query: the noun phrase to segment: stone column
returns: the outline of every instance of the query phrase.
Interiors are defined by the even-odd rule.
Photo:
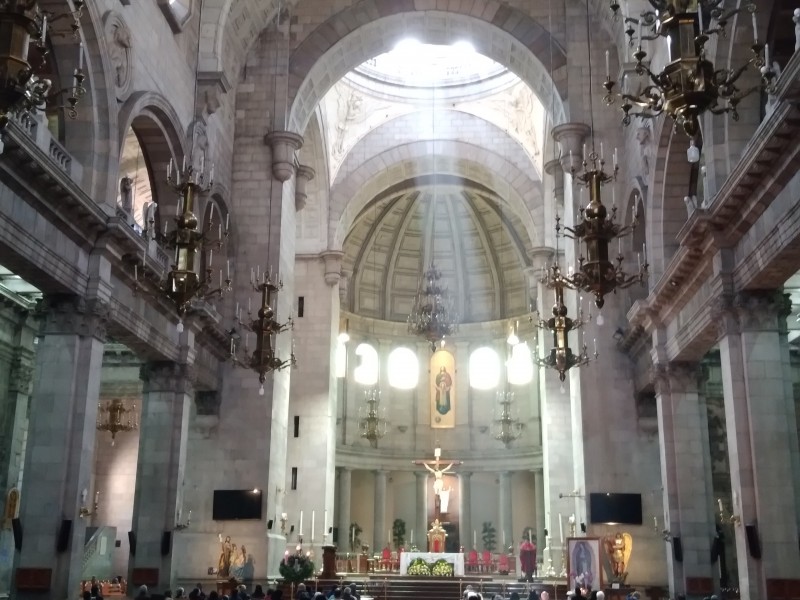
[[[501,548],[510,544],[513,536],[512,529],[512,510],[511,487],[511,473],[507,471],[502,471],[499,475],[498,514],[499,530],[497,534],[497,546]],[[503,542],[505,537],[505,545]]]
[[[416,507],[416,545],[424,552],[427,548],[427,534],[429,526],[428,522],[427,509],[428,475],[427,471],[421,472],[416,470],[415,475]]]
[[[658,521],[673,539],[667,542],[666,550],[668,581],[671,598],[686,593],[685,578],[706,579],[717,589],[718,576],[710,561],[711,544],[715,533],[708,447],[708,416],[704,397],[699,394],[698,379],[700,372],[698,363],[658,363],[656,355],[654,373],[658,414],[660,457],[663,491],[664,519]],[[683,556],[676,557],[673,546],[680,543]],[[652,350],[657,355],[664,352],[662,348]]]
[[[140,433],[138,464],[132,523],[132,530],[136,537],[136,548],[129,561],[129,581],[136,585],[136,569],[158,569],[159,589],[169,589],[174,583],[172,541],[175,525],[182,510],[182,491],[187,448],[189,413],[194,394],[192,366],[173,362],[151,362],[142,366],[141,376],[144,381]]]
[[[534,475],[534,491],[535,513],[535,528],[537,544],[537,548],[543,549],[545,540],[544,530],[546,526],[545,521],[546,516],[544,496],[544,474],[543,469],[537,469],[533,471]],[[537,559],[541,558],[541,550],[539,550]]]
[[[739,293],[732,301],[722,301],[716,321],[721,328],[720,349],[733,505],[730,511],[736,520],[734,528],[741,595],[745,598],[768,598],[768,581],[778,579],[792,580],[797,586],[800,563],[797,550],[798,530],[797,503],[792,483],[793,471],[791,449],[798,445],[794,403],[783,382],[785,364],[789,360],[783,340],[786,336],[786,317],[791,304],[781,292]]]
[[[345,552],[350,551],[351,538],[350,534],[351,512],[352,472],[350,468],[340,468],[339,475],[338,532],[338,549]]]
[[[105,335],[106,304],[98,300],[89,302],[73,296],[54,296],[45,298],[43,314],[44,319],[34,365],[34,393],[31,399],[28,445],[25,461],[20,514],[24,537],[21,553],[17,555],[17,569],[50,569],[48,598],[71,598],[77,592],[80,581],[87,519],[80,517],[81,507],[91,508],[96,422]],[[18,590],[11,597],[22,599],[42,598],[42,594]]]
[[[391,541],[385,539],[388,531],[385,514],[386,514],[387,471],[377,470],[374,477],[374,515],[373,540],[372,553],[379,553],[386,543]]]
[[[471,508],[471,482],[472,472],[461,472],[458,474],[459,480],[459,496],[460,500],[459,507],[459,531],[460,545],[467,549],[471,548],[472,515]]]

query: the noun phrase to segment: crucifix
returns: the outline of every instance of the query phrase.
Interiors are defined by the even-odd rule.
[[[444,467],[441,458],[441,447],[436,447],[434,453],[434,460],[416,460],[412,463],[423,466],[434,475],[433,489],[436,496],[435,509],[435,519],[441,519],[441,515],[448,513],[449,496],[451,491],[451,487],[445,487],[445,483],[443,479],[444,474],[451,472],[453,467],[457,465],[463,464],[462,461],[451,461]]]

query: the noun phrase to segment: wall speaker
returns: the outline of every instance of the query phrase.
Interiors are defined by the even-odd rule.
[[[762,556],[761,548],[756,524],[745,525],[746,536],[748,548],[751,557],[757,560],[760,560]]]
[[[171,549],[172,539],[172,531],[164,531],[162,535],[161,544],[161,555],[166,556],[170,553]]]
[[[273,519],[269,519],[267,523],[267,526],[268,530],[271,530],[273,526]]]
[[[544,530],[544,535],[546,539],[548,535],[549,535],[548,530],[546,527]]]
[[[333,530],[333,527],[329,527],[328,530],[328,534],[332,534]]]
[[[580,523],[580,528],[582,533],[586,533],[587,529],[587,527],[585,523],[583,522]]]
[[[130,555],[135,556],[136,552],[136,544],[137,540],[135,531],[128,531],[128,537],[129,543]]]
[[[291,525],[290,529],[290,533],[293,532],[294,532],[295,526],[293,525]]]
[[[677,536],[672,538],[673,552],[673,557],[676,562],[683,562],[683,555],[682,542],[680,536]]]
[[[72,520],[63,519],[57,537],[56,550],[60,553],[67,551],[69,547],[72,529]]]
[[[21,551],[22,545],[23,535],[21,521],[19,518],[12,519],[12,524],[14,540],[14,544],[17,551]]]

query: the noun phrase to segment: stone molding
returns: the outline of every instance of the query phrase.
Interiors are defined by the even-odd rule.
[[[295,153],[302,148],[304,140],[302,136],[290,131],[272,131],[265,136],[264,140],[266,145],[269,145],[272,149],[272,172],[275,178],[281,182],[286,182],[295,174],[296,166]]]
[[[327,250],[319,255],[323,259],[325,268],[325,275],[324,275],[326,284],[332,287],[338,284],[343,278],[341,269],[344,252],[333,250]]]
[[[316,173],[314,169],[307,165],[299,165],[296,172],[295,195],[295,207],[297,212],[300,212],[306,205],[308,193],[307,192],[307,184],[314,179]]]
[[[651,370],[651,380],[658,394],[663,395],[674,393],[699,393],[701,383],[708,372],[701,368],[701,362],[673,361],[666,364],[660,363],[654,364]]]
[[[8,392],[30,395],[34,369],[32,362],[33,356],[31,352],[21,350],[10,362]]]
[[[156,361],[143,364],[140,369],[140,377],[143,381],[143,394],[166,392],[193,394],[196,381],[196,371],[193,365],[183,364],[170,361]]]
[[[108,49],[108,55],[111,63],[116,93],[116,97],[119,102],[124,102],[131,94],[134,75],[134,67],[136,63],[133,56],[133,46],[132,35],[122,15],[116,11],[110,10],[103,17],[103,25]]]
[[[564,201],[564,170],[560,159],[552,159],[544,164],[545,173],[549,175],[553,178],[553,191],[556,202],[561,207],[563,207]]]
[[[84,298],[72,295],[47,295],[42,301],[36,310],[43,319],[43,324],[41,328],[41,335],[77,335],[81,337],[93,337],[105,344],[107,337],[106,329],[111,316],[109,304],[102,300],[96,299],[88,300]]]
[[[585,123],[575,122],[564,123],[553,128],[551,136],[559,144],[561,152],[560,162],[564,172],[571,172],[580,168],[582,163],[583,151],[583,146],[586,139],[591,133],[591,127]]]
[[[733,335],[750,331],[774,331],[785,334],[787,330],[786,318],[791,312],[791,297],[779,290],[749,290],[731,294],[726,294],[719,297],[714,300],[711,307],[711,315],[717,329],[717,341],[728,335]]]

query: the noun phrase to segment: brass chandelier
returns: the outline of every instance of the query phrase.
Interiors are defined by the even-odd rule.
[[[85,94],[82,44],[78,51],[78,66],[73,70],[73,86],[57,91],[51,91],[52,81],[36,74],[42,70],[46,63],[48,26],[62,19],[72,19],[71,28],[73,38],[79,40],[80,22],[85,4],[84,0],[73,0],[74,10],[57,15],[41,9],[37,0],[0,0],[0,131],[7,126],[10,118],[41,110],[49,103],[62,95],[66,95],[66,104],[62,106],[72,120],[77,117],[76,105]],[[33,66],[29,61],[29,52],[32,46],[36,47],[41,63]]]
[[[547,355],[542,357],[537,354],[536,361],[539,366],[554,369],[559,373],[559,379],[563,382],[569,369],[587,364],[592,358],[588,353],[586,343],[582,343],[580,350],[576,355],[570,347],[568,339],[570,332],[578,329],[590,321],[590,315],[585,318],[581,310],[576,321],[568,316],[568,310],[564,300],[564,290],[572,286],[570,280],[562,274],[558,265],[554,263],[549,269],[542,281],[546,286],[554,290],[555,294],[555,302],[552,309],[552,317],[546,320],[540,319],[536,324],[538,328],[548,330],[553,335],[553,346]],[[593,358],[597,358],[597,351],[595,347]]]
[[[408,332],[413,335],[420,336],[430,342],[431,351],[435,352],[437,343],[443,344],[446,337],[455,334],[458,328],[458,319],[453,300],[446,288],[441,283],[442,274],[432,262],[423,276],[411,312],[408,318]]]
[[[585,291],[593,294],[596,306],[602,309],[605,295],[618,289],[624,289],[636,283],[644,284],[648,271],[646,248],[643,244],[644,262],[639,254],[637,273],[627,274],[623,268],[624,257],[620,238],[632,233],[638,222],[635,201],[633,207],[631,225],[622,225],[616,221],[617,209],[613,204],[610,213],[601,199],[601,185],[614,182],[618,169],[615,149],[613,170],[611,175],[605,173],[601,146],[601,156],[592,149],[587,162],[586,149],[584,145],[583,172],[576,175],[572,169],[573,179],[589,190],[589,203],[580,209],[581,221],[573,227],[562,226],[557,215],[556,220],[556,233],[579,241],[582,245],[577,272],[565,276],[559,273],[558,278],[568,288]],[[609,246],[616,237],[620,241],[616,258],[611,258]],[[598,316],[598,325],[603,323]]]
[[[493,423],[495,439],[502,442],[507,448],[517,439],[521,436],[525,426],[519,419],[514,416],[512,409],[512,405],[514,398],[514,392],[497,391],[497,400],[500,407],[500,413]]]
[[[738,119],[737,106],[745,96],[763,87],[769,91],[774,84],[775,74],[770,65],[768,47],[758,41],[755,4],[751,2],[726,12],[721,6],[722,0],[648,0],[655,10],[642,12],[638,19],[625,16],[630,47],[634,45],[634,25],[638,25],[638,45],[634,54],[636,75],[647,77],[649,83],[641,91],[633,92],[627,89],[624,82],[620,93],[624,124],[629,125],[632,116],[651,119],[665,112],[680,126],[690,138],[694,138],[700,130],[699,116],[706,112],[717,114],[730,112],[734,120]],[[744,10],[752,15],[754,41],[750,47],[752,56],[747,62],[735,69],[718,68],[706,58],[705,45],[711,35],[718,34],[725,38],[727,21]],[[642,49],[642,40],[656,40],[663,37],[667,40],[668,49],[667,65],[655,74],[646,62],[647,52]],[[751,65],[760,71],[761,83],[742,90],[736,83]],[[611,79],[607,60],[606,78],[604,82],[606,104],[613,104],[615,82]],[[617,0],[611,0],[611,9],[616,16],[620,7]],[[704,27],[704,13],[709,17],[709,28]],[[650,34],[642,33],[646,27]]]
[[[360,417],[358,423],[360,437],[369,440],[371,448],[377,448],[377,442],[388,432],[388,421],[384,416],[384,411],[380,404],[381,393],[377,386],[365,391],[365,404],[359,409]]]
[[[135,402],[131,408],[127,408],[121,399],[114,399],[105,403],[105,405],[98,403],[98,411],[96,423],[96,429],[99,431],[107,431],[111,433],[111,445],[115,446],[115,438],[117,433],[134,431],[138,429],[138,422]]]
[[[224,231],[220,223],[217,228],[218,237],[214,238],[214,205],[212,204],[204,230],[199,230],[197,217],[194,213],[194,206],[197,195],[209,192],[213,183],[213,165],[207,177],[204,171],[204,162],[201,162],[199,170],[195,171],[192,165],[187,166],[185,157],[182,166],[179,170],[171,159],[169,163],[167,182],[179,195],[175,219],[175,229],[169,230],[165,221],[163,233],[158,234],[157,239],[173,251],[174,261],[163,282],[157,283],[156,294],[165,297],[174,305],[179,318],[177,330],[183,332],[183,318],[193,301],[217,298],[231,290],[230,261],[227,261],[225,278],[219,268],[219,287],[213,288],[213,248],[221,249],[228,234],[228,217]],[[206,262],[205,273],[200,277],[196,263],[198,250],[205,254]],[[134,273],[136,290],[143,289],[139,282],[138,263]],[[145,251],[142,264],[143,276],[147,280],[148,271]]]
[[[260,268],[255,271],[251,270],[251,284],[254,290],[260,294],[260,306],[254,319],[252,316],[250,300],[248,298],[248,321],[242,321],[240,307],[236,307],[236,323],[246,332],[243,348],[244,357],[239,358],[239,350],[241,342],[241,333],[234,327],[231,331],[230,354],[235,363],[249,368],[258,373],[260,385],[259,395],[264,395],[264,383],[269,372],[282,370],[291,366],[296,366],[296,360],[293,349],[287,359],[281,359],[276,354],[276,336],[292,328],[294,323],[291,318],[283,324],[277,321],[273,305],[276,301],[277,294],[283,287],[282,281],[273,281],[271,274],[261,273]],[[249,346],[249,336],[251,332],[255,337],[255,349],[250,355]]]

